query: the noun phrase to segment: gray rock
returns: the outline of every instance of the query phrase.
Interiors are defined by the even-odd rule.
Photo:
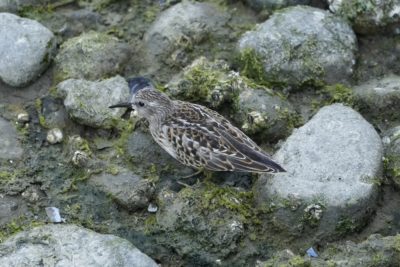
[[[150,66],[150,71],[159,68],[162,63],[169,65],[185,65],[187,59],[186,50],[191,49],[197,44],[213,35],[217,34],[228,20],[228,16],[216,6],[210,3],[188,2],[186,1],[175,5],[162,12],[158,18],[150,27],[144,36],[144,44],[146,60]]]
[[[89,181],[93,185],[100,189],[107,194],[109,194],[117,203],[130,210],[135,210],[139,209],[148,208],[149,202],[152,198],[155,190],[150,181],[142,178],[125,169],[120,169],[116,168],[114,171],[115,175],[108,173],[104,173],[97,175],[92,176]]]
[[[23,151],[23,150],[17,138],[17,133],[13,125],[12,125],[7,121],[0,117],[0,145],[1,143],[0,150],[0,159],[18,159],[22,157]]]
[[[26,85],[38,77],[48,66],[55,50],[55,39],[52,32],[36,21],[19,17],[15,15],[7,13],[0,13],[0,79],[9,85],[17,87]]]
[[[193,102],[200,103],[216,109],[224,106],[228,103],[235,101],[241,91],[249,87],[245,79],[239,75],[239,73],[229,70],[229,66],[227,62],[223,60],[216,60],[212,62],[208,61],[205,57],[200,57],[195,60],[180,73],[173,77],[166,86],[166,92],[173,98]]]
[[[214,266],[217,259],[222,260],[228,256],[236,253],[240,246],[240,241],[245,232],[244,227],[246,220],[239,210],[231,208],[230,204],[239,206],[248,204],[245,198],[240,195],[240,191],[233,188],[222,188],[201,185],[194,188],[187,188],[176,194],[170,191],[164,190],[158,195],[158,199],[161,204],[159,212],[156,213],[156,223],[154,226],[157,236],[158,242],[165,244],[170,243],[179,254],[187,257],[196,259],[197,263],[202,262],[204,266]],[[244,266],[237,261],[237,266]],[[242,262],[246,259],[240,259]]]
[[[128,44],[121,42],[116,38],[106,34],[94,32],[89,32],[70,39],[63,43],[55,59],[56,66],[55,75],[56,81],[62,81],[71,78],[93,80],[102,79],[102,78],[111,76],[121,71],[129,59],[131,50]]]
[[[291,105],[281,97],[276,95],[269,91],[262,89],[246,89],[240,93],[236,107],[237,110],[234,119],[247,134],[258,134],[260,138],[266,141],[273,141],[279,139],[288,135],[294,127],[300,126],[300,116],[296,113]]]
[[[126,240],[112,235],[103,235],[84,228],[73,225],[64,225],[58,224],[43,226],[19,233],[10,238],[0,245],[0,266],[56,266],[60,267],[79,266],[95,267],[112,266],[118,266],[157,267],[158,265],[150,258],[139,250]]]
[[[124,109],[110,109],[109,106],[116,103],[124,101],[129,98],[129,90],[128,85],[124,78],[117,76],[106,80],[93,82],[84,80],[70,79],[60,83],[57,86],[57,90],[64,98],[64,104],[67,111],[71,118],[78,122],[78,123],[94,127],[109,128],[113,127],[117,121],[125,111]]]
[[[0,12],[9,12],[14,13],[23,8],[29,6],[34,6],[40,4],[40,3],[45,4],[45,1],[43,0],[0,0]]]
[[[355,32],[362,34],[373,34],[386,31],[397,34],[400,32],[399,24],[400,22],[400,0],[371,1],[357,0],[328,0],[330,10],[334,13],[338,14],[348,20],[352,25]]]
[[[25,212],[26,212],[26,208],[22,205],[21,206],[21,201],[17,198],[16,197],[6,196],[2,195],[0,199],[0,226],[3,226],[13,220],[20,216]]]
[[[289,6],[298,5],[306,5],[313,1],[311,0],[246,0],[246,3],[252,8],[259,11],[259,10],[268,9],[277,9]]]
[[[344,20],[320,9],[303,6],[295,6],[275,13],[265,22],[261,24],[253,31],[246,32],[239,41],[238,46],[239,52],[253,51],[263,64],[266,80],[295,86],[312,83],[318,84],[322,82],[331,83],[344,83],[348,82],[353,72],[353,66],[355,62],[356,38],[352,30]]]
[[[362,114],[369,118],[373,118],[382,121],[387,121],[400,120],[400,114],[399,110],[400,104],[400,76],[393,75],[389,75],[383,78],[372,80],[360,85],[354,87],[354,93]]]
[[[377,185],[381,177],[382,163],[382,145],[381,140],[375,129],[356,112],[350,108],[339,104],[323,107],[307,124],[294,132],[274,155],[275,160],[283,165],[287,172],[273,176],[263,174],[254,187],[260,204],[268,200],[283,205],[277,212],[277,216],[285,229],[292,233],[299,234],[299,228],[304,230],[308,226],[313,227],[312,232],[305,234],[304,238],[334,238],[341,234],[353,231],[365,224],[368,214],[374,210],[377,194]]]
[[[386,175],[391,178],[394,184],[400,189],[400,126],[397,126],[388,130],[384,135],[383,139],[382,139],[385,146],[385,167]]]

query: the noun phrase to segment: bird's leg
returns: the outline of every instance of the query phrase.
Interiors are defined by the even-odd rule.
[[[204,172],[204,169],[200,168],[202,169],[198,169],[196,172],[186,176],[181,177],[181,179],[186,179],[194,177]]]

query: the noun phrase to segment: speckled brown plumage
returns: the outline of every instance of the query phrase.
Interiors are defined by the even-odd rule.
[[[150,131],[155,141],[171,155],[183,164],[198,169],[205,169],[215,171],[273,172],[283,172],[284,170],[281,166],[272,160],[260,147],[241,131],[230,123],[228,120],[216,112],[200,105],[176,100],[172,100],[164,94],[149,87],[136,91],[130,102],[118,104],[111,107],[128,107],[137,110],[138,115],[147,119],[150,125]]]

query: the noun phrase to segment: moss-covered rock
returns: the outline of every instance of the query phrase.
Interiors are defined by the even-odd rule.
[[[388,130],[383,138],[383,140],[385,147],[385,154],[384,165],[386,174],[399,189],[400,187],[400,126]]]
[[[389,75],[382,78],[372,80],[354,87],[353,91],[355,96],[355,99],[359,107],[360,112],[366,117],[373,120],[376,124],[381,125],[386,121],[395,122],[400,122],[400,114],[399,110],[400,104],[400,76],[394,75]]]
[[[226,24],[229,18],[225,12],[216,5],[211,3],[185,1],[174,5],[163,12],[159,16],[144,35],[144,49],[147,62],[151,71],[155,71],[159,68],[166,65],[170,67],[176,66],[180,67],[185,65],[193,59],[191,54],[201,42],[212,39],[212,36],[218,35],[222,30],[222,26]]]
[[[67,111],[71,118],[81,124],[99,128],[111,128],[116,126],[121,116],[126,111],[123,109],[110,109],[109,106],[117,103],[126,101],[129,97],[129,90],[128,85],[124,78],[117,76],[112,78],[101,81],[92,82],[90,81],[74,79],[69,79],[57,85],[57,92],[64,100],[64,104]]]
[[[173,247],[178,254],[186,258],[189,263],[202,263],[202,265],[213,266],[219,261],[224,262],[234,254],[239,253],[245,250],[240,246],[247,228],[261,223],[257,216],[257,212],[253,207],[253,196],[251,192],[247,192],[231,187],[219,187],[213,184],[206,183],[192,188],[186,188],[177,193],[165,190],[159,193],[158,200],[160,210],[156,215],[156,220],[149,221],[149,232],[160,242]],[[236,265],[242,265],[246,263],[246,256],[236,258]]]
[[[373,34],[381,32],[396,33],[396,29],[400,20],[400,3],[396,0],[377,1],[371,0],[333,0],[329,2],[329,9],[334,13],[338,14],[351,22],[353,28],[357,33],[364,34]]]
[[[265,22],[261,24],[253,31],[246,32],[238,42],[238,52],[242,54],[246,53],[252,55],[249,51],[253,50],[255,55],[262,63],[264,74],[263,80],[275,83],[297,87],[304,85],[319,85],[326,83],[348,82],[353,72],[353,67],[355,62],[356,38],[352,30],[345,21],[323,10],[304,6],[297,6],[284,9],[275,13]],[[246,70],[245,65],[241,68]]]
[[[94,80],[105,78],[119,73],[124,67],[129,58],[131,50],[127,44],[120,41],[114,37],[103,33],[93,32],[89,32],[73,38],[69,39],[61,45],[60,50],[55,59],[56,66],[55,71],[55,80],[58,82],[71,78],[79,79]]]
[[[211,62],[204,57],[200,57],[194,61],[191,65],[187,66],[181,73],[173,77],[171,81],[165,86],[165,91],[172,97],[178,99],[204,104],[213,108],[218,109],[224,104],[233,102],[238,96],[240,92],[248,86],[244,78],[234,71],[230,71],[229,66],[224,60],[218,60]]]

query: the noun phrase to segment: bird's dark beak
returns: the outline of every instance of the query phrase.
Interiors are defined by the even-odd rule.
[[[127,108],[131,110],[132,110],[132,104],[128,102],[120,102],[122,103],[118,103],[114,105],[109,106],[109,108]]]

